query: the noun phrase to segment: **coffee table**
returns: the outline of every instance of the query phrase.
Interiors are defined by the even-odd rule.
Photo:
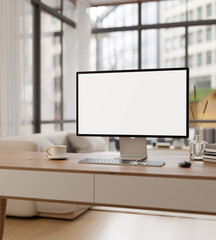
[[[166,165],[161,167],[127,166],[84,164],[78,164],[79,160],[88,157],[102,157],[106,158],[116,156],[115,153],[67,154],[68,160],[53,160],[45,159],[44,153],[34,152],[1,152],[0,157],[0,240],[3,239],[3,234],[6,205],[7,199],[18,199],[59,202],[64,203],[71,203],[86,204],[100,206],[110,206],[147,209],[155,210],[174,211],[205,214],[216,214],[216,164],[212,163],[192,162],[192,168],[182,168],[178,166],[178,160],[189,160],[188,151],[160,150],[149,150],[149,160],[162,160],[166,161]]]

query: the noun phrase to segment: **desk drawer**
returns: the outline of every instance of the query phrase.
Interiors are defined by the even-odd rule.
[[[157,209],[178,210],[204,212],[212,212],[216,213],[216,180],[205,180],[191,179],[171,178],[149,177],[124,176],[116,175],[95,175],[95,203],[104,204],[139,207]]]
[[[93,174],[70,173],[62,172],[52,172],[38,171],[16,170],[8,170],[0,169],[0,195],[3,196],[15,197],[34,198],[40,199],[59,200],[66,201],[89,202],[87,203],[93,202]]]

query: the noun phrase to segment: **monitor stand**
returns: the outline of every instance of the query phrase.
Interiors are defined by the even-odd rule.
[[[130,137],[119,137],[120,145],[120,158],[123,160],[142,160],[147,158],[147,153],[146,138],[138,137],[140,138]]]

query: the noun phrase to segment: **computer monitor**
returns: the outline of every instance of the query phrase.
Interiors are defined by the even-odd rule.
[[[116,136],[120,137],[120,148],[121,158],[126,159],[143,159],[147,157],[146,142],[146,137],[162,137],[166,138],[179,137],[184,138],[188,137],[189,131],[188,125],[189,87],[189,68],[176,68],[174,69],[158,69],[136,70],[106,71],[99,71],[77,72],[77,121],[76,130],[78,136]]]

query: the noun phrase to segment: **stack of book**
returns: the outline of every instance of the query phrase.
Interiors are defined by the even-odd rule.
[[[216,144],[207,144],[205,149],[204,152],[204,156],[203,161],[210,162],[215,162],[216,164]]]

